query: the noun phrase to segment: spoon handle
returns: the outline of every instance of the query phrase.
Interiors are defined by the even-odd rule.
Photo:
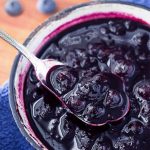
[[[8,34],[5,32],[1,30],[0,31],[0,38],[1,38],[11,45],[15,48],[22,54],[35,66],[39,60],[35,55],[30,52],[29,51],[26,47],[19,43],[13,38]]]

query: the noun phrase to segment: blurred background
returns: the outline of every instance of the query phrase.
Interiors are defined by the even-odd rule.
[[[19,0],[20,5],[21,3],[22,9],[22,13],[19,15],[15,16],[11,16],[8,12],[10,12],[12,8],[10,8],[10,4],[5,4],[9,2],[7,1],[13,1],[11,0],[0,0],[0,29],[4,30],[5,31],[11,35],[17,40],[22,43],[23,43],[29,34],[40,24],[45,20],[55,13],[71,6],[85,2],[91,1],[89,0],[55,0],[56,6],[56,8],[54,12],[46,14],[45,13],[41,13],[37,8],[37,6],[38,0]],[[6,81],[7,80],[8,80],[13,62],[15,57],[17,53],[17,51],[13,48],[7,44],[7,43],[0,39],[0,85]],[[19,9],[17,7],[15,4],[11,4],[11,7],[16,7],[15,9]]]
[[[54,14],[66,8],[82,3],[92,1],[92,0],[0,0],[0,29],[4,30],[5,31],[11,35],[17,40],[22,43],[23,43],[30,33],[40,24],[46,20]],[[17,53],[17,51],[5,42],[0,39],[0,85],[9,79],[12,64]],[[138,4],[150,8],[150,0],[93,0],[94,1],[118,1],[127,2],[133,4]]]

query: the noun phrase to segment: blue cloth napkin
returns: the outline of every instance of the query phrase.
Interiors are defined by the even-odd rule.
[[[120,0],[120,1],[127,2],[135,4],[137,4],[150,8],[150,0]],[[119,1],[119,0],[118,0],[118,1]]]
[[[7,83],[2,87],[0,87],[0,150],[35,150],[32,147],[26,140],[22,135],[19,130],[14,120],[9,106],[8,94],[8,83]]]
[[[120,2],[118,1],[123,2],[127,2],[133,4],[138,4],[144,6],[148,8],[150,8],[150,0],[95,0],[95,1],[108,2],[106,1],[116,2]]]

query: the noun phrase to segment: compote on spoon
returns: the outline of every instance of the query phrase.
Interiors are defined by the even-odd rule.
[[[101,73],[97,74],[92,77],[85,77],[84,79],[80,79],[80,75],[79,75],[77,70],[72,68],[65,64],[53,59],[47,59],[43,60],[38,58],[27,49],[26,47],[19,43],[9,35],[3,31],[0,31],[0,37],[14,47],[20,52],[31,62],[34,68],[36,75],[38,79],[44,87],[56,96],[61,102],[66,110],[75,116],[83,122],[92,126],[101,126],[107,123],[112,122],[119,120],[124,117],[127,113],[129,109],[129,100],[125,92],[123,81],[117,76],[111,73]],[[61,85],[63,81],[63,87]]]

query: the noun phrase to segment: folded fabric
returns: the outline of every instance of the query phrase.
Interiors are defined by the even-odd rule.
[[[8,83],[7,83],[2,87],[0,87],[0,150],[35,150],[32,147],[26,140],[22,135],[19,130],[14,120],[10,109],[8,97],[9,93],[8,92]]]

